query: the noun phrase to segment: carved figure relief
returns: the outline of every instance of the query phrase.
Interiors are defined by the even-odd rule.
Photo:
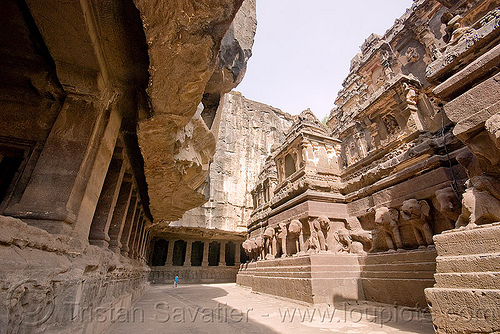
[[[426,200],[422,200],[410,199],[405,201],[404,200],[401,210],[401,215],[404,220],[411,224],[413,228],[415,237],[420,248],[428,246],[433,244],[432,235],[433,237],[433,232],[429,222],[430,220],[430,207]]]
[[[382,118],[382,122],[385,128],[387,135],[386,139],[383,141],[385,145],[386,144],[396,139],[398,134],[402,131],[395,117],[391,114],[387,115]]]
[[[462,27],[462,17],[459,15],[454,15],[448,12],[447,12],[442,15],[441,22],[447,26],[445,30],[446,34],[443,37],[443,41],[448,44],[445,48],[449,47],[451,45],[455,45],[460,39],[470,28],[468,27]]]
[[[417,103],[418,98],[416,90],[412,87],[406,83],[403,83],[403,88],[405,91],[405,98],[407,103],[411,105],[416,105]]]
[[[314,220],[310,223],[311,237],[311,241],[310,243],[313,247],[315,252],[323,251],[327,251],[326,239],[321,225],[325,226],[329,220],[326,216],[321,216]]]
[[[356,144],[355,142],[351,141],[349,144],[349,149],[350,163],[352,164],[360,160],[360,159]]]
[[[384,124],[389,135],[393,135],[397,133],[401,130],[394,116],[390,115],[386,115],[383,119]]]
[[[375,228],[372,233],[373,235],[373,245],[371,251],[376,251],[379,247],[380,241],[385,242],[386,248],[382,250],[394,251],[398,250],[403,248],[403,246],[398,224],[399,214],[398,210],[393,208],[390,209],[386,207],[381,207],[376,209],[375,214]]]
[[[408,63],[412,63],[416,62],[420,59],[420,55],[415,47],[408,47],[407,51],[406,51],[405,55],[407,59]]]

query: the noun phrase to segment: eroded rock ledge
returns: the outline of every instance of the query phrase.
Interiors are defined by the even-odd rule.
[[[210,160],[215,152],[215,137],[201,117],[201,109],[196,113],[210,81],[210,94],[221,95],[236,86],[244,73],[246,61],[250,55],[249,49],[255,32],[255,1],[249,0],[242,6],[243,0],[206,0],[193,2],[185,0],[167,0],[152,2],[144,0],[136,0],[135,3],[140,12],[148,46],[150,79],[147,91],[151,113],[149,117],[139,122],[137,133],[142,154],[144,158],[145,173],[149,191],[151,213],[155,221],[171,221],[180,218],[185,211],[205,203],[205,196],[197,190],[204,181],[208,172]],[[232,46],[224,48],[224,59],[219,59],[219,53],[223,39],[241,6],[243,12],[237,19],[248,22],[233,25],[226,41]],[[246,38],[239,47],[235,47],[238,34]],[[237,52],[236,56],[230,57],[231,52]],[[224,75],[227,71],[233,75]]]

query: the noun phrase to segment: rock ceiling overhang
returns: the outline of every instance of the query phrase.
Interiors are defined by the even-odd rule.
[[[129,127],[126,131],[136,134],[139,147],[144,163],[139,170],[147,192],[142,201],[148,203],[155,222],[177,220],[186,211],[205,202],[205,197],[199,189],[205,179],[211,159],[215,151],[215,137],[199,115],[199,106],[208,85],[213,92],[218,84],[223,90],[221,95],[230,90],[241,80],[253,41],[253,33],[248,38],[245,57],[236,60],[244,64],[232,65],[231,69],[237,68],[239,75],[230,75],[218,57],[222,42],[244,0],[159,0],[154,2],[147,0],[106,1],[94,0],[43,1],[26,0],[55,64],[58,78],[67,94],[77,94],[106,105],[113,101],[122,106],[124,121]],[[224,60],[237,62],[229,57],[226,49]],[[245,0],[251,5],[255,10],[255,0]],[[230,31],[233,37],[238,32]]]

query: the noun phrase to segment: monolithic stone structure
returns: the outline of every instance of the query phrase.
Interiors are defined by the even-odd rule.
[[[243,76],[255,32],[255,0],[231,0],[209,1],[72,1],[7,0],[0,3],[0,83],[1,127],[0,144],[0,331],[8,333],[58,332],[99,333],[112,321],[110,309],[128,306],[147,286],[148,267],[146,261],[151,253],[152,225],[180,218],[184,212],[203,203],[206,199],[203,187],[215,149],[216,137],[220,116],[217,112],[221,96],[236,86]]]
[[[447,11],[443,17],[451,37],[441,56],[428,66],[426,74],[429,81],[435,84],[434,94],[445,102],[444,109],[446,115],[454,124],[453,134],[463,142],[470,151],[456,157],[467,171],[466,190],[462,197],[462,210],[456,221],[456,229],[448,231],[434,238],[438,255],[437,262],[436,286],[426,291],[436,330],[441,333],[478,332],[500,332],[500,284],[499,280],[500,226],[500,79],[499,71],[500,55],[500,1],[443,1]]]
[[[496,332],[500,323],[498,272],[499,217],[500,197],[497,105],[500,98],[498,81],[499,1],[443,1],[419,0],[382,36],[370,35],[350,64],[351,70],[343,85],[327,123],[330,130],[323,128],[308,111],[304,112],[281,147],[272,153],[255,189],[256,207],[249,222],[249,239],[255,249],[253,261],[242,266],[237,281],[256,290],[308,302],[321,303],[345,299],[354,299],[421,307],[430,306],[437,332]],[[265,241],[262,254],[256,241],[261,235]],[[316,132],[313,137],[306,128],[316,123]],[[294,287],[291,294],[284,286]]]
[[[275,108],[246,99],[240,93],[232,92],[224,95],[219,112],[221,119],[218,129],[216,150],[205,187],[209,200],[202,206],[186,212],[181,220],[170,223],[167,228],[164,223],[150,229],[154,236],[155,248],[154,254],[161,254],[157,260],[151,260],[152,270],[150,276],[152,282],[163,282],[175,276],[173,272],[180,272],[181,282],[206,282],[235,281],[241,255],[244,263],[246,260],[245,253],[241,247],[246,235],[246,223],[253,208],[252,197],[250,191],[256,181],[257,176],[273,146],[284,140],[285,133],[292,123],[292,117]],[[176,251],[172,248],[175,241],[174,234],[178,240],[187,240],[186,250]],[[178,267],[181,261],[171,259],[177,255],[181,257],[186,256],[182,270]],[[230,267],[221,271],[221,266]],[[190,259],[196,253],[198,257]],[[218,261],[214,256],[220,256]],[[205,244],[196,244],[197,241]]]

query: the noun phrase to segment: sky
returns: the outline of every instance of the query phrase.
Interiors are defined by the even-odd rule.
[[[257,30],[252,53],[244,79],[235,90],[239,91],[247,98],[273,106],[291,114],[297,114],[309,107],[320,120],[330,113],[343,81],[349,73],[350,61],[359,51],[360,46],[371,33],[384,34],[405,11],[412,4],[414,0],[257,0]]]

